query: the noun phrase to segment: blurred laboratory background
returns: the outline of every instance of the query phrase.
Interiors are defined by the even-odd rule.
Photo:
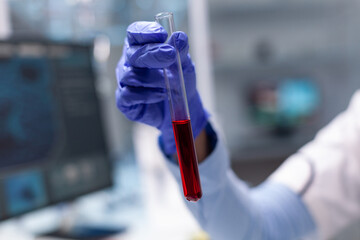
[[[197,69],[197,85],[204,102],[229,149],[233,168],[238,176],[253,186],[259,184],[288,157],[313,138],[318,130],[346,108],[351,96],[360,86],[360,32],[358,28],[360,21],[360,1],[356,0],[188,0],[0,0],[0,159],[0,239],[47,239],[44,235],[63,237],[65,231],[75,239],[101,239],[93,236],[117,235],[113,239],[209,239],[185,207],[181,191],[166,168],[163,156],[157,147],[157,130],[128,120],[116,109],[115,98],[116,80],[115,69],[122,52],[127,26],[135,21],[153,21],[155,14],[164,11],[174,12],[176,29],[188,33],[191,54]],[[360,230],[353,225],[335,239],[356,239]],[[31,161],[18,160],[24,155],[31,156]],[[35,132],[23,130],[31,123]],[[38,143],[32,141],[35,135],[42,140]],[[33,145],[27,145],[27,137]]]

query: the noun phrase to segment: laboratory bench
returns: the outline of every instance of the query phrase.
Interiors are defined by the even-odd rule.
[[[185,205],[181,191],[170,172],[166,170],[165,161],[160,161],[163,165],[152,166],[150,172],[139,165],[133,154],[131,153],[124,156],[114,164],[114,187],[84,196],[71,203],[52,206],[0,223],[0,239],[33,240],[59,240],[64,238],[43,236],[59,228],[87,229],[108,230],[114,231],[114,235],[104,238],[92,238],[99,240],[142,240],[146,239],[153,240],[188,240],[192,239],[207,240],[206,235],[201,229]]]

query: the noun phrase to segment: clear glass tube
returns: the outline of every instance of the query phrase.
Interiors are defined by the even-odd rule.
[[[192,201],[196,201],[200,199],[202,195],[202,193],[195,148],[189,112],[184,81],[180,55],[175,43],[175,38],[171,38],[171,36],[175,31],[175,27],[172,12],[163,12],[156,15],[155,18],[158,23],[164,27],[168,34],[167,43],[173,46],[176,50],[176,55],[177,61],[171,66],[163,70],[168,96],[175,139],[179,164],[182,180],[184,194],[187,200]]]
[[[180,56],[179,51],[176,49],[175,42],[169,42],[175,40],[169,38],[175,30],[175,27],[173,17],[173,13],[169,12],[163,12],[156,15],[155,18],[158,23],[163,26],[168,33],[167,43],[175,47],[177,60],[175,65],[163,70],[170,103],[171,111],[171,116],[173,121],[178,120],[189,120],[190,118],[188,107],[183,75]],[[167,76],[172,76],[172,79],[171,79]]]

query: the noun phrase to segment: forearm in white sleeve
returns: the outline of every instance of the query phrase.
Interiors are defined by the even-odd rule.
[[[237,178],[229,166],[229,157],[223,143],[219,139],[213,152],[204,162],[199,165],[200,174],[203,193],[203,197],[196,203],[186,201],[186,204],[200,224],[204,230],[208,232],[213,240],[239,240],[244,239],[248,240],[267,239],[285,240],[297,239],[314,231],[315,225],[305,206],[299,196],[283,185],[267,182],[258,187],[251,189],[242,181]],[[178,166],[168,160],[168,166],[181,188],[181,179]]]
[[[360,92],[358,91],[354,96],[347,110],[334,119],[331,123],[320,131],[317,135],[314,140],[306,145],[284,163],[270,178],[271,180],[285,185],[301,195],[315,220],[318,230],[320,239],[329,239],[333,237],[340,231],[348,225],[360,218]]]

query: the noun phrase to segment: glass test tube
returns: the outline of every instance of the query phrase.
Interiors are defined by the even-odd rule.
[[[202,193],[197,160],[189,112],[185,88],[180,56],[178,49],[176,47],[175,42],[168,42],[171,41],[170,37],[175,30],[173,15],[171,12],[163,12],[156,15],[155,18],[158,23],[164,27],[168,34],[168,38],[167,43],[175,47],[177,60],[175,64],[163,70],[167,90],[174,133],[181,176],[183,189],[185,198],[190,201],[197,201],[202,197]]]

